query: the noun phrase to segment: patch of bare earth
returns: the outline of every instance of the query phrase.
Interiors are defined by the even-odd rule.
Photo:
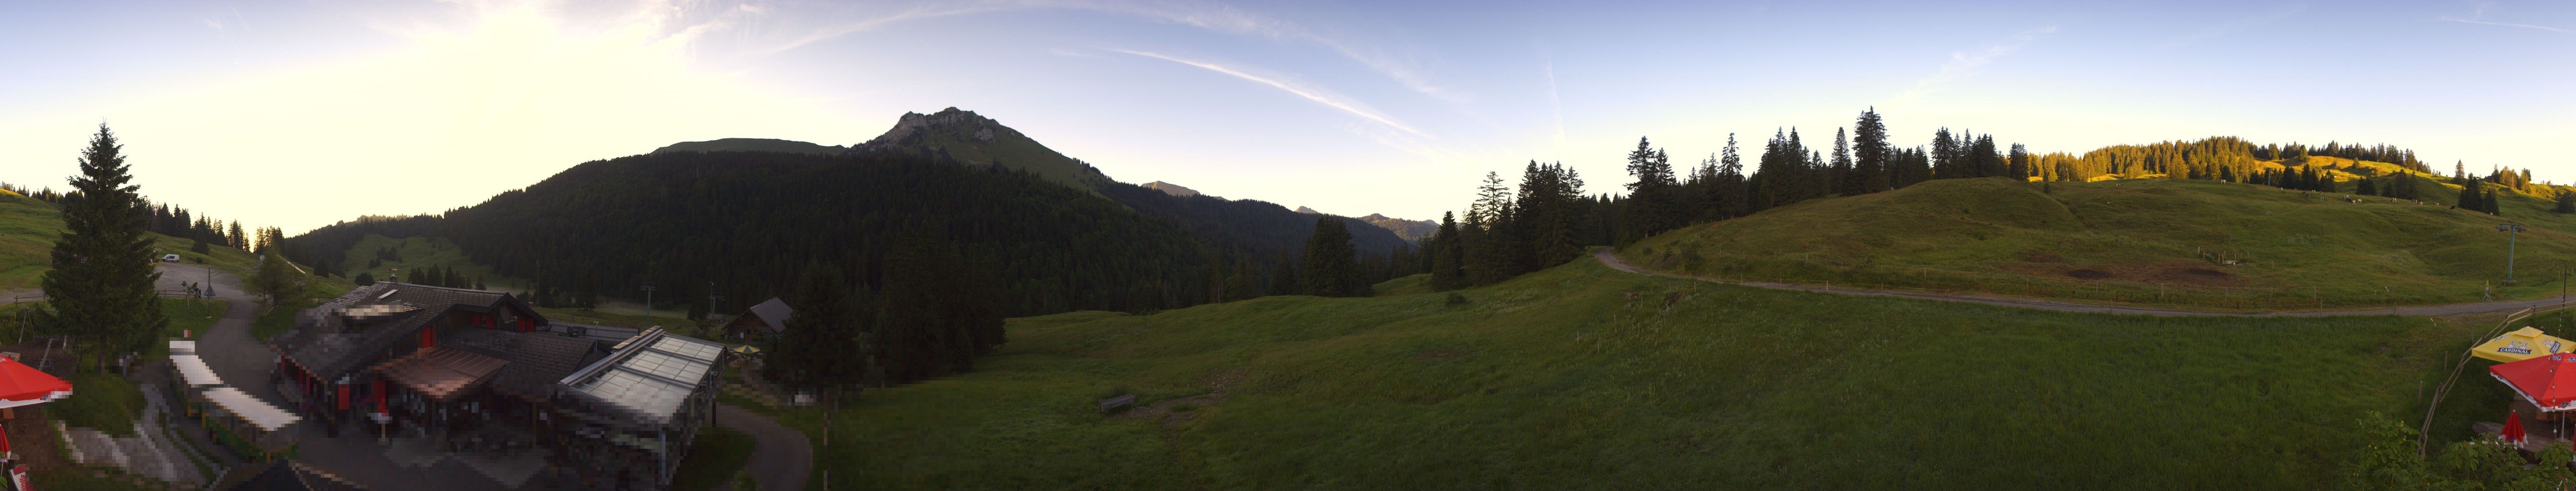
[[[1212,370],[1200,376],[1198,381],[1209,386],[1209,392],[1199,395],[1155,401],[1151,404],[1140,404],[1111,417],[1117,419],[1155,421],[1168,430],[1194,420],[1200,409],[1210,407],[1224,400],[1232,388],[1241,384],[1249,376],[1243,368],[1221,368]],[[1178,435],[1167,432],[1167,438]]]

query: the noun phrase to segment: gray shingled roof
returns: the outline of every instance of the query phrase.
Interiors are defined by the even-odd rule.
[[[362,369],[368,354],[378,353],[399,342],[411,339],[419,328],[449,311],[487,312],[510,297],[499,292],[387,282],[358,287],[315,308],[299,312],[297,326],[268,340],[289,358],[318,376],[329,378]],[[345,332],[345,318],[336,314],[346,308],[379,304],[412,306],[418,310],[364,328],[356,332]]]
[[[491,381],[490,385],[498,392],[532,400],[541,400],[548,396],[556,381],[580,369],[598,341],[541,332],[527,333],[496,329],[462,329],[440,338],[439,345],[510,361]]]
[[[761,319],[772,332],[785,332],[785,322],[793,314],[793,309],[780,299],[774,297],[749,308],[749,314],[754,315]]]

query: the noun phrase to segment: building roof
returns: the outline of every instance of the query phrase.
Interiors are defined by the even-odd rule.
[[[405,388],[436,400],[448,400],[488,381],[510,362],[501,359],[443,346],[433,346],[416,351],[406,356],[377,365],[374,369],[391,381]]]
[[[296,327],[268,340],[293,361],[318,376],[332,378],[361,369],[369,356],[408,339],[420,328],[452,310],[486,313],[501,305],[520,303],[517,299],[500,292],[386,282],[356,288],[319,306],[299,313]],[[542,316],[522,307],[526,311],[544,323]]]
[[[363,491],[367,488],[299,462],[287,461],[273,461],[238,467],[231,471],[210,488],[222,491]]]
[[[746,315],[757,316],[771,332],[785,332],[785,323],[792,314],[794,310],[779,298],[773,297],[750,308]]]
[[[666,425],[674,422],[687,398],[717,375],[717,364],[724,352],[724,345],[673,334],[653,328],[617,346],[614,353],[560,380],[566,393],[579,395],[648,425]]]
[[[225,384],[198,355],[173,355],[168,357],[182,377],[182,381],[187,387],[198,388],[220,386]]]
[[[549,395],[558,380],[578,370],[591,360],[595,350],[604,356],[605,348],[598,341],[549,333],[477,329],[463,329],[441,339],[442,345],[510,361],[492,379],[490,384],[495,391],[530,399],[541,399]]]
[[[168,352],[172,355],[191,355],[195,354],[195,342],[192,340],[172,340],[168,342]]]
[[[205,398],[219,408],[256,426],[263,431],[273,432],[299,421],[301,417],[258,399],[234,387],[217,387],[203,391]]]

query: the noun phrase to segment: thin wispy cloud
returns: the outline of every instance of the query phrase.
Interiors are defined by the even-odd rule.
[[[1000,0],[964,3],[914,4],[891,12],[877,13],[834,23],[764,50],[774,54],[814,43],[896,23],[931,18],[1019,10],[1050,9],[1080,10],[1125,15],[1228,34],[1263,38],[1281,42],[1304,44],[1325,48],[1381,74],[1409,90],[1447,102],[1462,103],[1468,99],[1467,94],[1433,82],[1417,62],[1377,45],[1354,41],[1342,36],[1327,35],[1297,24],[1256,14],[1221,3],[1188,1],[1068,0]]]
[[[914,20],[999,11],[1026,7],[1021,5],[990,3],[975,3],[971,4],[917,4],[893,12],[840,22],[796,37],[788,41],[763,50],[764,54],[773,54],[791,50],[814,43],[872,29],[886,25]]]
[[[1256,75],[1243,70],[1213,63],[1192,60],[1151,52],[1110,48],[1105,50],[1158,59],[1200,68],[1269,86],[1317,103],[1340,110],[1419,137],[1430,138],[1427,134],[1367,108],[1363,105],[1325,90],[1303,86],[1276,78]]]
[[[1894,101],[1901,103],[1942,90],[1949,82],[1968,76],[1997,58],[2022,48],[2035,41],[2040,37],[2058,31],[2058,26],[2052,25],[2025,31],[2015,35],[2006,42],[1990,45],[1975,51],[1955,51],[1950,54],[1950,59],[1933,74],[1919,80],[1914,86],[1895,97]]]
[[[1260,16],[1221,4],[1197,3],[1163,3],[1150,5],[1119,1],[1087,2],[1088,8],[1147,17],[1224,33],[1264,37],[1278,41],[1311,44],[1329,49],[1382,74],[1415,92],[1453,103],[1464,102],[1465,94],[1433,83],[1414,62],[1393,55],[1379,47],[1350,41],[1340,37],[1326,36],[1292,23]]]
[[[2309,6],[2301,3],[2260,15],[2254,15],[2256,12],[2247,12],[2233,20],[2217,24],[2211,27],[2193,32],[2165,43],[2159,48],[2171,50],[2184,47],[2208,40],[2245,31],[2291,18],[2305,12]]]
[[[2432,19],[2436,21],[2453,22],[2510,27],[2541,30],[2569,34],[2576,34],[2576,30],[2547,26],[2528,24],[2497,22],[2453,17],[2445,17]]]

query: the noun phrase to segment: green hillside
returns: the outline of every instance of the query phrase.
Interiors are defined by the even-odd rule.
[[[839,146],[828,146],[805,142],[777,139],[755,138],[726,138],[706,141],[681,142],[656,149],[652,153],[681,152],[745,151],[793,153],[819,155],[838,155],[848,150]]]
[[[2576,263],[2575,222],[2546,212],[2548,202],[2530,195],[2508,194],[2505,218],[2458,210],[2429,199],[2422,205],[2383,198],[2297,191],[2255,185],[2191,180],[2139,179],[2078,183],[2027,183],[2001,179],[1934,180],[1895,191],[1804,202],[1741,218],[1680,229],[1619,249],[1623,260],[1643,267],[1702,276],[1952,290],[2146,303],[2270,309],[2461,302],[2483,300],[2489,283],[2504,280],[2509,238],[2494,225],[2518,220],[2534,227],[2515,241],[2517,286],[2496,288],[2497,297],[2533,297],[2560,293],[2559,270]],[[2456,189],[2427,185],[2432,198],[2456,196]]]
[[[65,231],[59,210],[49,203],[13,194],[0,195],[0,292],[31,291],[40,288],[42,274],[50,269],[50,255],[54,241]],[[227,247],[210,246],[207,254],[201,254],[189,251],[193,241],[157,234],[149,234],[159,242],[159,254],[180,254],[184,262],[210,265],[245,276],[258,262],[255,257],[244,251]]]
[[[2358,444],[2352,423],[2368,412],[2422,414],[2409,402],[2474,326],[2414,318],[2170,319],[2042,312],[1962,304],[1765,290],[1614,272],[1588,259],[1461,294],[1469,303],[1450,306],[1442,292],[1362,298],[1272,297],[1141,315],[1083,312],[1011,320],[1008,343],[968,374],[875,392],[842,406],[836,435],[816,466],[832,468],[830,487],[928,489],[2321,489]],[[2467,383],[2444,414],[2493,414],[2506,397]],[[1093,401],[1120,391],[1136,393],[1146,405],[1114,416],[1098,415]],[[820,409],[795,409],[782,419],[810,433],[821,431]],[[2444,419],[2444,439],[2464,438],[2468,419]]]
[[[852,147],[863,152],[891,152],[949,158],[959,162],[1000,166],[1030,172],[1050,181],[1086,190],[1110,180],[1097,169],[1080,161],[1060,154],[1035,140],[992,119],[952,107],[933,114],[906,113],[891,130],[869,141]]]

